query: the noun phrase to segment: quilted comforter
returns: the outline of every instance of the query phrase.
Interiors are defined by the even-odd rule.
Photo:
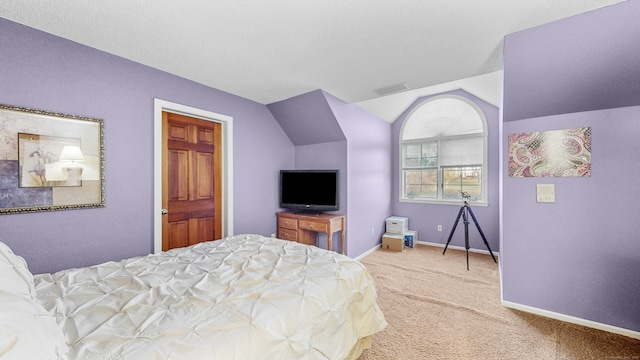
[[[36,298],[52,314],[63,329],[69,348],[69,359],[243,359],[344,359],[358,340],[382,330],[387,324],[376,302],[376,291],[371,277],[362,264],[345,256],[311,246],[255,235],[240,235],[171,251],[83,268],[64,270],[54,274],[35,275]]]

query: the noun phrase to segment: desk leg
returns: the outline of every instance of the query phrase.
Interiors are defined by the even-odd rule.
[[[342,222],[341,239],[341,252],[344,256],[345,252],[345,239],[346,225],[345,218],[342,218]]]
[[[327,246],[329,251],[333,250],[332,249],[332,233],[330,232],[327,233],[328,237],[328,246]]]

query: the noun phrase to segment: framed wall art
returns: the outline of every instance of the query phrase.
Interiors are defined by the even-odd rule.
[[[591,127],[565,129],[514,134],[508,134],[508,154],[509,158],[508,173],[509,177],[591,177]]]
[[[104,125],[101,119],[49,112],[0,104],[0,183],[0,214],[4,214],[103,207],[104,203]]]

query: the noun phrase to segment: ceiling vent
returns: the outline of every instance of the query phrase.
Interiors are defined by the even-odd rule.
[[[401,83],[393,85],[392,85],[380,88],[374,90],[377,94],[382,96],[400,92],[410,89],[409,88],[406,84],[407,83]]]

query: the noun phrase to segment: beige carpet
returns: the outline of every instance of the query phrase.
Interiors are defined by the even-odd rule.
[[[378,291],[378,302],[388,322],[387,328],[374,336],[372,348],[363,353],[359,360],[426,359],[627,359],[640,359],[640,340],[559,321],[511,309],[501,306],[498,265],[488,255],[469,253],[470,271],[466,270],[465,251],[449,249],[442,256],[442,248],[419,245],[401,252],[392,252],[380,249],[369,255],[362,260],[375,279]]]

